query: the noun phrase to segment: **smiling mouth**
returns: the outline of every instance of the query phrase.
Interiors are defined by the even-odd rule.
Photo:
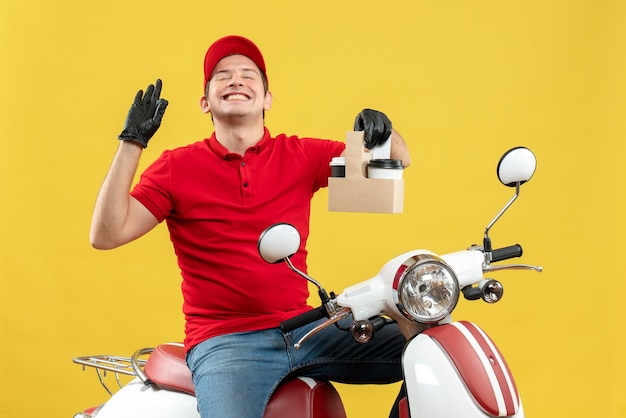
[[[243,94],[238,93],[236,94],[231,94],[224,96],[224,100],[229,101],[242,101],[249,100],[249,97]]]

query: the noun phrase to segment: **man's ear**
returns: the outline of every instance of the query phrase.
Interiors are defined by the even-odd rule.
[[[211,110],[210,109],[209,103],[207,98],[203,95],[200,99],[200,106],[203,113],[210,113]]]
[[[269,91],[267,91],[265,95],[264,108],[266,111],[271,109],[272,102],[273,98],[272,93]]]

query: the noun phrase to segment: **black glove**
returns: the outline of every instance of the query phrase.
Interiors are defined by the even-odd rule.
[[[364,135],[365,147],[369,149],[384,144],[392,133],[392,124],[388,117],[384,113],[370,109],[364,109],[356,117],[354,125],[354,131],[364,131]]]
[[[159,98],[162,86],[161,80],[157,80],[155,85],[149,85],[146,90],[145,95],[142,90],[138,91],[126,119],[124,129],[117,139],[137,143],[146,148],[149,140],[153,136],[160,126],[163,115],[168,104],[167,100]]]

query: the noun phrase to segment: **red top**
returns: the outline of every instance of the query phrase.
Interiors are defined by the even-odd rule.
[[[292,261],[299,269],[306,271],[306,243],[309,233],[310,201],[317,189],[328,186],[329,161],[343,152],[345,143],[308,138],[288,137],[282,134],[273,139],[266,128],[263,139],[242,156],[228,152],[216,139],[214,133],[211,138],[163,153],[142,175],[140,181],[131,192],[160,222],[166,220],[183,279],[182,287],[186,325],[185,347],[189,349],[208,338],[221,334],[265,329],[278,326],[280,322],[310,309],[307,305],[308,289],[307,281],[297,275],[283,264],[270,264],[262,260],[257,250],[259,236],[270,225],[284,221],[295,226],[301,234],[302,244]]]

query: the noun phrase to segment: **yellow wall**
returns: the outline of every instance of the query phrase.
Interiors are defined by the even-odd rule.
[[[70,362],[73,356],[100,353],[129,354],[140,347],[182,338],[178,271],[164,227],[125,248],[103,253],[89,248],[88,231],[93,202],[117,145],[116,139],[135,91],[159,77],[164,81],[163,94],[170,102],[162,127],[143,156],[142,168],[167,148],[182,145],[210,134],[210,120],[199,111],[203,54],[210,41],[233,32],[253,38],[264,51],[275,101],[266,121],[273,132],[343,139],[357,112],[365,106],[385,110],[412,147],[414,164],[406,173],[405,212],[400,215],[327,213],[325,192],[316,197],[309,272],[336,290],[374,274],[387,259],[409,249],[426,247],[437,252],[453,251],[480,241],[484,227],[512,192],[498,185],[494,167],[502,151],[521,144],[531,147],[539,159],[538,171],[510,212],[492,231],[496,245],[524,244],[526,262],[544,264],[545,273],[515,272],[496,275],[505,282],[506,296],[500,304],[463,303],[456,318],[473,319],[489,332],[506,355],[522,393],[528,417],[625,417],[625,281],[621,269],[624,249],[626,94],[626,4],[620,0],[434,1],[265,1],[216,2],[202,1],[2,1],[0,9],[0,369],[0,417],[45,415],[62,418],[106,398],[93,376]],[[397,388],[340,387],[351,416],[384,416]],[[389,402],[373,397],[383,391]]]

